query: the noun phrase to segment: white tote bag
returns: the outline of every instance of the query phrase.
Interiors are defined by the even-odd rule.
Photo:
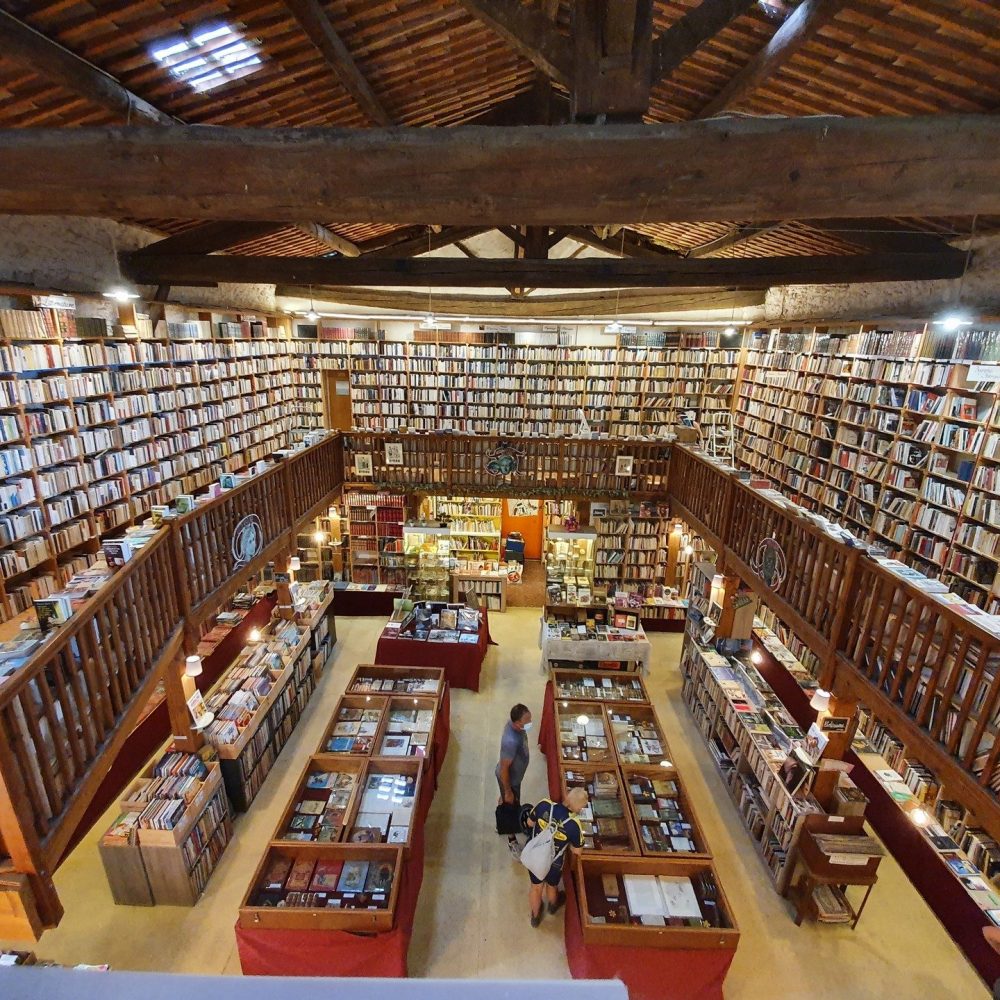
[[[545,879],[552,866],[565,851],[568,846],[568,842],[562,849],[557,851],[555,843],[555,834],[562,824],[554,821],[554,803],[550,803],[549,815],[545,829],[530,840],[521,851],[519,860],[535,877],[541,881]]]

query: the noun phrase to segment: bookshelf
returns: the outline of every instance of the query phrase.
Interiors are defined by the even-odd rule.
[[[124,905],[195,905],[232,836],[231,814],[218,762],[194,754],[166,751],[160,759],[143,770],[119,804],[122,813],[97,844],[114,902]]]
[[[499,613],[505,612],[507,603],[507,572],[502,570],[490,571],[472,571],[454,570],[451,575],[451,601],[458,603],[462,594],[475,593],[481,606]]]
[[[681,665],[684,699],[706,743],[742,821],[779,893],[785,892],[794,864],[794,851],[805,817],[823,812],[811,795],[793,798],[779,778],[779,768],[786,754],[788,737],[798,733],[798,728],[750,663],[739,663],[697,643],[688,631],[685,636]],[[755,732],[745,713],[737,710],[733,702],[745,698],[757,708],[767,703],[770,722],[767,733]]]
[[[438,522],[448,521],[451,557],[458,561],[499,561],[502,502],[496,499],[459,497],[427,497],[429,520]]]
[[[867,326],[755,332],[747,345],[735,417],[740,461],[784,487],[798,503],[820,513],[929,576],[941,578],[952,590],[986,610],[1000,610],[1000,538],[994,528],[1000,495],[1000,415],[995,371],[1000,333],[992,327],[969,329],[956,336],[929,325],[890,330]]]
[[[205,739],[215,747],[229,798],[238,813],[248,809],[296,725],[315,686],[318,663],[329,651],[328,594],[324,610],[315,612],[303,627],[278,620],[272,623],[270,633],[245,648],[206,696],[206,705],[215,715],[215,721],[205,731]]]
[[[45,596],[92,559],[102,537],[145,518],[151,507],[204,487],[224,473],[239,470],[284,445],[289,425],[283,406],[290,392],[292,360],[285,350],[283,331],[260,320],[222,321],[220,314],[200,313],[196,319],[153,323],[130,308],[87,317],[87,302],[61,296],[54,307],[44,297],[16,297],[13,308],[0,309],[0,565],[0,614],[5,620],[28,608],[34,597]]]
[[[406,557],[404,547],[405,497],[401,494],[350,488],[345,493],[344,500],[349,522],[349,551],[351,580],[355,583],[400,585],[405,584],[407,575]]]

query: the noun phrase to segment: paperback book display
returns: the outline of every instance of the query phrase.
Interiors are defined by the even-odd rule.
[[[441,668],[410,666],[403,667],[375,665],[359,665],[347,685],[347,692],[354,694],[408,694],[440,697],[443,692],[444,672]]]
[[[575,761],[579,762],[600,763],[614,762],[615,756],[605,718],[603,708],[599,705],[568,702],[558,702],[557,713],[561,759],[565,762]]]
[[[415,697],[411,698],[394,697],[389,700],[377,753],[381,756],[410,756],[423,759],[427,757],[433,745],[432,737],[438,703],[432,699]]]
[[[362,788],[356,806],[347,839],[352,843],[386,843],[409,847],[421,780],[419,768],[396,765],[388,761],[370,761],[366,768]]]
[[[334,712],[331,726],[320,746],[320,752],[335,754],[349,754],[369,757],[374,751],[387,701],[384,696],[360,695],[343,695]]]
[[[343,838],[349,814],[361,776],[357,763],[350,761],[351,768],[331,763],[328,770],[325,758],[312,758],[292,803],[291,811],[284,816],[275,835],[275,840],[329,843],[339,842]]]
[[[651,855],[668,854],[707,854],[703,836],[695,821],[693,810],[688,805],[679,777],[674,769],[655,768],[639,769],[624,764],[622,768],[643,853]]]
[[[576,766],[562,768],[561,772],[564,795],[572,788],[582,788],[587,791],[589,799],[588,806],[579,813],[583,835],[583,848],[588,851],[617,854],[639,854],[639,846],[624,798],[618,769]]]
[[[725,656],[701,644],[688,632],[685,637],[681,668],[684,679],[683,696],[726,783],[744,825],[755,842],[779,893],[786,887],[793,867],[789,863],[805,817],[824,812],[810,793],[812,761],[804,751],[806,737],[756,669],[747,654]]]
[[[210,746],[196,754],[168,749],[155,763],[143,771],[119,803],[122,813],[99,841],[99,850],[114,900],[120,904],[143,905],[193,905],[200,896],[232,836],[231,816],[218,762]]]
[[[634,701],[649,704],[649,698],[643,679],[637,675],[615,675],[599,674],[581,670],[554,669],[552,675],[556,698],[561,699],[623,702]]]

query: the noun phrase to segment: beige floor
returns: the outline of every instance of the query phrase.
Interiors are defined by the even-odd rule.
[[[650,687],[678,765],[702,823],[743,936],[725,988],[728,1000],[775,997],[817,1000],[877,997],[895,1000],[986,997],[982,983],[891,858],[882,864],[881,876],[858,930],[793,924],[788,905],[776,895],[679,695],[679,636],[654,635],[654,664]],[[496,792],[492,776],[501,725],[512,702],[522,700],[540,714],[543,685],[536,642],[538,610],[515,608],[490,620],[498,644],[487,657],[481,693],[452,693],[452,741],[440,788],[429,816],[425,875],[409,957],[411,975],[433,977],[567,978],[560,918],[548,918],[537,931],[528,926],[526,874],[512,862],[501,839],[490,829]],[[111,901],[96,848],[96,833],[114,818],[110,812],[57,873],[56,881],[67,915],[36,947],[38,955],[68,964],[108,962],[117,969],[240,974],[233,929],[239,903],[266,841],[355,664],[371,660],[380,623],[377,619],[340,619],[335,660],[250,813],[237,819],[235,837],[197,907],[117,908]],[[535,749],[523,796],[531,800],[544,794],[544,763]]]

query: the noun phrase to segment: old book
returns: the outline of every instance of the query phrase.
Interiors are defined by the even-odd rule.
[[[314,892],[329,891],[335,890],[343,868],[344,861],[332,859],[322,859],[317,861],[310,886],[310,891]]]
[[[291,870],[285,882],[285,891],[306,891],[311,882],[316,862],[309,858],[300,858],[295,860]]]
[[[369,861],[346,861],[336,888],[338,892],[359,892],[363,891],[370,865]]]

